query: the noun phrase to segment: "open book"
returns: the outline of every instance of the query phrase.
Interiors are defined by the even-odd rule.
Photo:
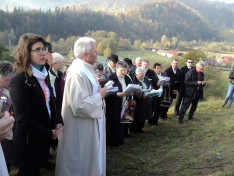
[[[104,85],[107,86],[107,91],[106,96],[107,96],[112,93],[115,92],[117,92],[119,90],[118,87],[113,87],[114,82],[113,81],[109,81]]]
[[[134,93],[141,90],[143,88],[139,85],[135,84],[129,84],[123,92],[124,93],[129,94]]]
[[[170,77],[163,77],[163,76],[159,79],[158,83],[160,83],[160,85],[164,85],[165,83],[169,83],[170,81]]]
[[[163,90],[161,86],[158,90],[152,89],[151,91],[147,92],[145,92],[145,95],[150,98],[156,96],[161,95]]]

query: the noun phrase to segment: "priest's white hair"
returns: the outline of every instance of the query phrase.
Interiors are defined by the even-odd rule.
[[[83,52],[88,52],[89,54],[91,47],[91,43],[96,43],[96,42],[93,38],[85,37],[81,37],[75,42],[74,47],[74,54],[76,58],[78,58],[82,59],[83,57]]]

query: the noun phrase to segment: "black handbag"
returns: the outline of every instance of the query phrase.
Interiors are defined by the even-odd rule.
[[[165,88],[164,96],[160,98],[160,106],[163,107],[168,107],[169,108],[171,106],[172,102],[173,99],[171,98],[170,93],[170,86],[168,89],[168,94],[166,89]]]

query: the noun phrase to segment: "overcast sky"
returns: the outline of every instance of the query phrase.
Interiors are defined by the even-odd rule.
[[[219,1],[229,3],[234,3],[234,0],[217,0]],[[212,1],[218,1],[216,0],[209,0]]]
[[[6,10],[6,6],[7,8],[7,10],[11,11],[15,7],[24,7],[24,9],[39,9],[46,10],[50,8],[55,8],[55,6],[63,6],[72,3],[77,3],[87,1],[91,1],[89,0],[0,0],[0,9]],[[234,3],[234,0],[210,0],[211,1],[219,1],[229,3]]]

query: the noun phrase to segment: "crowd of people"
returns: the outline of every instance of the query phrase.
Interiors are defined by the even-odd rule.
[[[5,164],[0,161],[0,175],[5,176],[10,171],[12,160],[18,169],[18,176],[39,176],[41,168],[46,166],[50,153],[50,147],[57,148],[57,154],[55,172],[56,176],[72,175],[106,176],[106,146],[118,146],[124,144],[124,138],[144,132],[143,128],[147,120],[149,125],[158,125],[159,118],[164,120],[168,119],[167,113],[174,99],[177,99],[173,115],[178,116],[178,123],[183,124],[186,111],[191,107],[188,116],[189,121],[193,119],[199,100],[203,98],[203,88],[205,84],[203,70],[205,66],[203,62],[199,62],[194,66],[191,57],[186,61],[186,65],[179,70],[178,65],[178,60],[174,59],[169,67],[162,73],[162,63],[153,63],[153,69],[149,68],[149,60],[137,57],[134,65],[131,59],[125,58],[121,61],[117,55],[111,55],[108,59],[108,64],[104,67],[101,63],[97,63],[97,53],[96,42],[93,38],[81,37],[74,43],[74,52],[75,58],[67,70],[63,74],[60,70],[64,58],[61,54],[53,52],[51,45],[38,35],[27,33],[20,37],[14,63],[0,61],[0,95],[7,97],[6,111],[0,120],[0,139],[5,158]],[[141,91],[128,93],[124,92],[129,85],[139,85],[143,90],[162,89],[161,93],[152,97],[147,96],[146,91]],[[224,107],[230,98],[228,107],[231,107],[233,99],[233,70],[230,76],[231,82],[227,97],[223,105]],[[108,91],[107,83],[112,82],[112,86],[117,88],[117,91]],[[13,132],[13,139],[5,138]],[[0,147],[0,157],[2,151]]]

